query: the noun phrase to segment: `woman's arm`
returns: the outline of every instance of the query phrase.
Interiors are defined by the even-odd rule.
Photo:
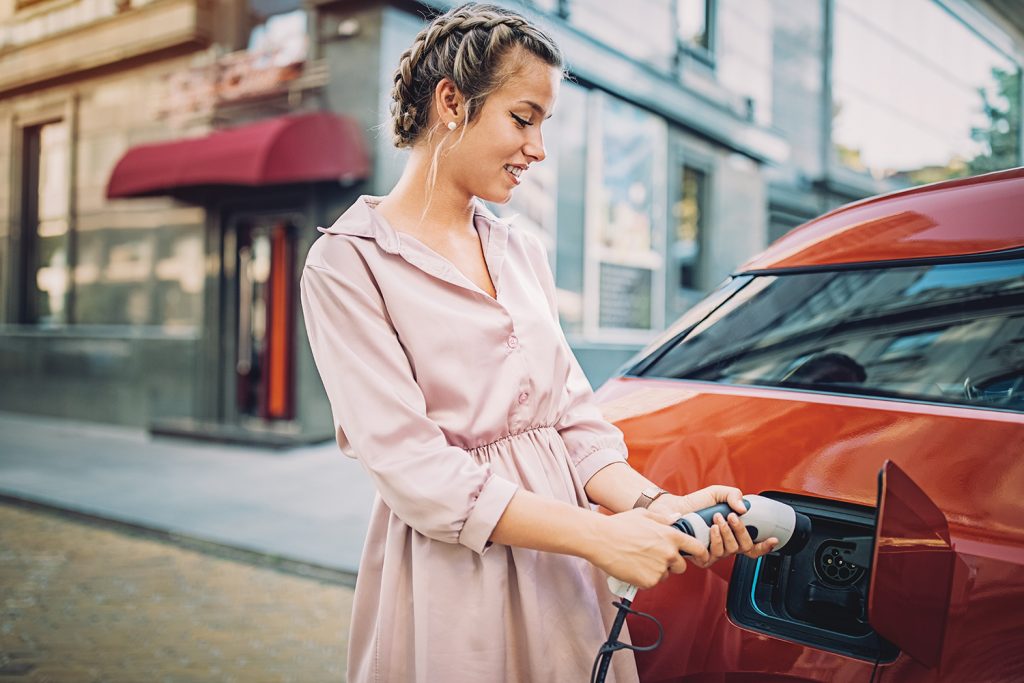
[[[723,502],[728,502],[735,512],[725,517],[717,514],[710,530],[711,540],[709,556],[705,562],[695,556],[692,560],[700,566],[706,567],[725,556],[740,553],[755,558],[768,553],[779,541],[774,537],[757,544],[750,538],[749,533],[737,514],[745,511],[740,490],[734,487],[720,486],[710,486],[686,495],[662,494],[651,504],[650,509],[655,512],[668,515],[674,521],[678,516]],[[655,485],[625,462],[618,462],[606,466],[593,475],[584,486],[589,499],[613,512],[618,512],[630,509],[644,489]]]
[[[410,361],[394,330],[375,280],[355,242],[335,236],[328,242],[319,242],[310,250],[300,281],[300,296],[311,350],[330,402],[339,446],[346,441],[374,482],[375,487],[391,511],[419,533],[442,542],[459,543],[480,555],[486,551],[488,537],[519,485],[490,471],[460,448],[450,444],[440,426],[428,416],[426,398],[416,381]]]
[[[612,576],[642,588],[650,588],[671,573],[683,573],[687,565],[679,553],[683,550],[693,556],[699,565],[710,561],[708,551],[695,540],[671,526],[677,515],[643,510],[633,510],[610,516],[537,495],[524,489],[518,489],[491,534],[490,540],[496,543],[576,556],[587,560]]]
[[[586,482],[585,489],[589,499],[613,512],[620,512],[631,509],[643,490],[655,485],[625,462],[616,462],[603,467]],[[682,514],[690,510],[683,510]]]

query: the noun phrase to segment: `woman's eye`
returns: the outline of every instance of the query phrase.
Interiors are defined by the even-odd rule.
[[[533,125],[531,122],[515,114],[510,112],[512,117],[520,128],[524,128],[529,125]]]

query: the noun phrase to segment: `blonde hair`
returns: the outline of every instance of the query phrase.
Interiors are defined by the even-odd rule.
[[[395,147],[411,147],[420,139],[427,127],[430,107],[436,86],[443,78],[449,78],[464,96],[466,113],[464,123],[469,124],[475,119],[488,95],[495,91],[516,70],[505,65],[505,58],[515,48],[521,48],[551,66],[562,70],[563,62],[561,51],[550,37],[522,16],[510,10],[489,4],[467,3],[433,19],[416,37],[409,49],[402,54],[394,76],[391,108]]]

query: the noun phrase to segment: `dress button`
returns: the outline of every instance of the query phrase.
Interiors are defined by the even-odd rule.
[[[518,400],[520,404],[525,404],[529,397],[528,393],[524,392],[519,395]]]
[[[517,348],[518,344],[518,338],[514,335],[510,335],[507,340],[508,347],[513,349]]]

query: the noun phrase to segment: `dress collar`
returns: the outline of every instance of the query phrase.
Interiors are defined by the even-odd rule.
[[[328,228],[320,227],[316,228],[322,233],[351,235],[375,240],[382,250],[390,254],[396,254],[419,269],[445,281],[476,292],[487,298],[492,298],[476,286],[449,261],[411,235],[406,235],[405,239],[381,216],[373,210],[384,197],[363,195]],[[508,219],[499,219],[478,199],[474,199],[474,223],[485,249],[485,259],[494,287],[500,291],[501,272],[507,248],[510,228]]]
[[[383,250],[392,254],[399,254],[402,244],[398,232],[385,220],[373,210],[382,200],[382,196],[362,195],[329,227],[316,227],[321,233],[344,234],[374,239]],[[507,233],[510,227],[509,223],[514,216],[504,219],[499,218],[482,203],[478,198],[474,198],[474,222],[479,218],[488,223],[492,230],[496,225],[505,229],[500,232]]]

